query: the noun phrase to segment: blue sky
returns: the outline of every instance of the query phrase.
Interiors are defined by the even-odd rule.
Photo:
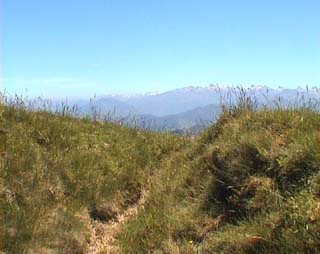
[[[48,97],[89,97],[94,94],[121,93],[132,93],[152,91],[164,91],[180,87],[195,85],[205,86],[211,83],[242,85],[263,84],[275,87],[280,85],[284,87],[308,86],[320,86],[320,0],[227,0],[223,1],[179,0],[126,0],[44,0],[2,0],[1,42],[2,88],[12,93],[23,93],[27,88],[29,96],[40,95]]]

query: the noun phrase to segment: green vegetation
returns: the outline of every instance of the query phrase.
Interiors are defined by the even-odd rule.
[[[126,127],[119,124],[75,118],[70,115],[29,110],[18,104],[0,104],[1,206],[1,248],[4,253],[87,253],[88,225],[80,217],[88,211],[92,218],[107,223],[139,200],[142,191],[147,191],[145,203],[138,208],[138,213],[125,222],[116,238],[120,253],[191,253],[251,254],[256,253],[320,253],[320,114],[308,107],[285,109],[277,107],[271,110],[263,108],[258,109],[249,101],[240,101],[239,106],[226,108],[217,122],[197,137],[187,137]]]
[[[225,112],[215,124],[204,132],[184,154],[174,160],[162,176],[153,181],[153,187],[144,209],[126,225],[120,236],[120,242],[123,253],[222,253],[228,254],[251,253],[318,253],[320,249],[320,206],[319,185],[320,163],[320,114],[306,108],[294,109],[255,110],[250,107],[237,107]]]
[[[9,253],[45,253],[45,249],[50,249],[58,253],[80,253],[86,242],[86,230],[85,225],[81,224],[77,216],[86,208],[106,219],[114,214],[123,210],[138,198],[142,187],[146,185],[150,177],[156,173],[161,162],[168,154],[178,150],[187,143],[185,138],[164,133],[155,133],[124,127],[118,124],[94,122],[88,119],[81,119],[44,112],[31,112],[15,105],[6,106],[1,105],[0,135],[1,167],[1,240],[1,248]]]

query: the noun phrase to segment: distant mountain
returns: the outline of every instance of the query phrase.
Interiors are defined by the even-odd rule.
[[[139,116],[136,120],[138,125],[147,128],[159,130],[169,130],[171,131],[186,130],[198,125],[198,130],[205,127],[213,123],[219,115],[221,111],[221,107],[218,105],[211,104],[204,107],[198,107],[194,109],[181,113],[164,116],[159,117],[151,115],[143,115]]]
[[[220,111],[220,107],[221,103],[228,104],[235,103],[240,94],[245,94],[254,97],[260,103],[271,105],[275,100],[279,103],[287,104],[290,102],[296,105],[302,103],[300,99],[304,96],[304,102],[311,98],[319,97],[319,90],[298,88],[294,89],[275,88],[270,88],[266,86],[252,86],[243,88],[239,87],[210,85],[206,87],[191,86],[162,93],[154,93],[127,95],[110,95],[100,96],[91,101],[78,101],[74,102],[83,113],[91,113],[93,108],[102,115],[110,115],[117,118],[121,117],[132,120],[134,117],[136,124],[154,129],[160,129],[181,130],[203,125],[203,123],[211,123],[216,118]]]
[[[219,104],[219,95],[215,89],[211,89],[211,87],[206,88],[194,87],[187,87],[159,94],[153,95],[149,95],[141,97],[135,97],[129,98],[126,102],[132,105],[139,111],[145,114],[149,114],[157,116],[163,116],[182,113],[189,110],[192,110],[198,107],[202,107],[211,104]]]
[[[149,114],[155,116],[164,116],[182,113],[186,111],[194,109],[198,107],[203,107],[212,104],[216,105],[222,103],[231,103],[235,102],[239,94],[244,93],[248,95],[254,95],[259,102],[266,103],[270,103],[280,97],[285,101],[292,101],[299,97],[303,94],[307,97],[319,96],[314,89],[307,90],[303,88],[290,89],[278,88],[270,88],[266,86],[251,86],[243,88],[231,86],[226,86],[210,85],[206,87],[192,86],[177,89],[162,93],[157,93],[137,94],[130,96],[112,95],[114,96],[105,96],[104,98],[114,99],[131,105],[139,114]]]
[[[93,110],[102,115],[108,115],[116,117],[122,117],[130,115],[135,115],[139,114],[135,108],[135,107],[125,102],[116,99],[111,97],[99,97],[97,98],[90,100],[92,101],[81,100],[73,102],[73,103],[77,105],[79,110],[82,114],[92,114]]]

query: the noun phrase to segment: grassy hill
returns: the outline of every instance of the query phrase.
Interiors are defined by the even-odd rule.
[[[222,253],[226,254],[253,253],[320,253],[320,114],[309,108],[291,109],[256,109],[242,105],[226,109],[215,124],[196,137],[188,137],[124,127],[118,124],[75,118],[67,114],[56,114],[26,110],[22,105],[1,105],[0,133],[1,173],[1,249],[3,253],[89,253],[88,242],[92,241],[90,228],[96,222],[103,228],[107,228],[114,237],[112,244],[118,248],[110,250],[110,243],[102,241],[102,247],[94,253]]]
[[[168,155],[182,148],[188,142],[185,138],[164,133],[155,133],[124,127],[116,124],[95,122],[88,120],[44,112],[33,112],[14,105],[8,106],[1,105],[0,137],[1,141],[1,227],[2,250],[12,253],[44,253],[45,249],[53,250],[53,253],[78,253],[84,246],[86,235],[85,225],[79,222],[78,215],[86,208],[96,211],[100,209],[101,217],[107,220],[133,203],[139,196],[142,188],[147,185],[149,178],[156,173],[160,164]]]

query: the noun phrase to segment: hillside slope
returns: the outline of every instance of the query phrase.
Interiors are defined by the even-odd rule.
[[[320,246],[320,114],[308,109],[291,109],[255,110],[237,107],[225,111],[214,125],[196,137],[187,137],[164,133],[144,131],[115,124],[76,118],[66,115],[32,111],[13,105],[0,105],[1,201],[1,240],[1,250],[5,253],[72,253],[76,254],[97,253],[103,254],[108,253],[222,253],[226,254],[253,253],[319,253]]]
[[[218,253],[224,254],[255,253],[319,253],[320,246],[320,114],[307,109],[291,110],[264,110],[258,111],[236,108],[223,114],[217,122],[200,136],[191,150],[171,161],[167,171],[153,181],[150,196],[142,210],[125,227],[120,236],[121,253]]]
[[[164,133],[155,133],[126,127],[110,123],[104,123],[43,112],[33,112],[14,105],[8,106],[0,105],[1,116],[0,121],[1,185],[1,240],[1,249],[6,253],[84,253],[89,236],[88,226],[79,219],[84,213],[89,213],[91,218],[101,221],[106,222],[116,217],[139,199],[141,192],[147,185],[151,176],[156,173],[161,162],[169,154],[182,149],[187,141],[182,137]]]

